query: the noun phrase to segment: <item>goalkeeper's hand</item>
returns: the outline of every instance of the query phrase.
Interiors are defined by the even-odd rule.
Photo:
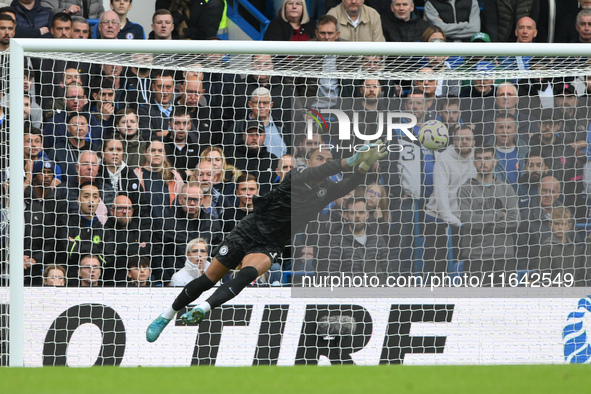
[[[359,164],[368,159],[371,154],[371,149],[377,145],[368,141],[366,141],[364,145],[352,156],[346,159],[347,165],[353,167]]]
[[[388,152],[387,151],[387,147],[383,144],[381,140],[378,140],[375,145],[375,146],[371,148],[364,160],[360,164],[359,168],[367,172],[378,160],[382,159],[387,156]]]

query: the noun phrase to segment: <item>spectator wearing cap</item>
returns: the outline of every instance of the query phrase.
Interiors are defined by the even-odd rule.
[[[422,35],[426,28],[430,26],[430,23],[420,18],[413,12],[415,8],[414,0],[392,0],[390,6],[391,12],[386,15],[382,15],[382,27],[384,36],[387,42],[415,42],[420,41]]]
[[[564,130],[569,134],[574,134],[578,135],[587,130],[588,123],[587,114],[588,109],[579,106],[579,98],[577,95],[575,87],[572,83],[566,82],[555,84],[553,91],[554,93],[554,107],[562,111],[564,123]],[[572,143],[572,139],[567,135],[567,142]]]
[[[43,157],[33,163],[31,174],[31,185],[34,186],[34,190],[38,198],[44,198],[50,190],[52,190],[61,183],[57,178],[57,172],[60,166],[56,166],[53,162],[48,159]]]
[[[242,136],[242,141],[235,145],[230,145],[226,146],[225,155],[229,164],[233,165],[241,171],[246,172],[255,176],[260,186],[260,193],[261,195],[270,190],[273,172],[276,167],[278,158],[268,150],[264,144],[265,137],[265,128],[262,123],[255,121],[249,121],[246,125],[245,130]]]
[[[34,164],[42,165],[36,161],[41,160],[51,161],[49,157],[43,149],[43,136],[41,130],[33,127],[28,123],[25,123],[24,140],[24,148],[25,174],[30,182],[31,178],[31,173],[35,172]],[[53,188],[62,181],[61,176],[62,172],[60,167],[58,166],[52,169],[52,171],[55,175],[53,184]],[[52,167],[53,163],[51,163]]]
[[[428,0],[425,2],[424,15],[425,20],[434,25],[443,29],[448,40],[453,41],[468,41],[472,35],[480,31],[480,8],[477,0],[468,1],[464,0]]]
[[[472,36],[470,39],[471,42],[483,42],[490,43],[491,41],[490,36],[486,33],[482,32],[478,32],[473,35]]]

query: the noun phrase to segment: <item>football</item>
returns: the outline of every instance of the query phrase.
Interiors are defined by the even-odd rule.
[[[443,149],[447,146],[449,138],[449,133],[447,127],[441,122],[437,120],[431,120],[424,123],[420,128],[418,138],[421,145],[427,149],[431,150],[436,151]]]

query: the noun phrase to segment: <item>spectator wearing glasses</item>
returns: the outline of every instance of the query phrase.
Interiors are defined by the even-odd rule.
[[[67,131],[66,122],[70,114],[75,113],[85,114],[84,116],[88,118],[87,109],[88,100],[84,89],[79,82],[73,82],[65,86],[64,104],[65,102],[65,111],[56,111],[52,118],[46,121],[43,129],[44,141],[45,147],[50,148],[54,147],[59,142],[63,142],[66,138]]]
[[[203,192],[199,184],[195,182],[190,182],[184,186],[178,197],[176,206],[173,209],[172,215],[166,219],[163,238],[164,246],[164,268],[163,279],[165,282],[169,281],[174,273],[185,266],[186,256],[186,249],[185,245],[191,240],[195,238],[203,238],[214,246],[220,243],[222,239],[222,225],[220,220],[212,218],[201,206],[202,204]]]
[[[98,26],[98,33],[100,33],[96,36],[102,39],[118,39],[118,35],[120,31],[121,27],[119,16],[114,11],[110,10],[105,12],[101,14],[100,19]]]

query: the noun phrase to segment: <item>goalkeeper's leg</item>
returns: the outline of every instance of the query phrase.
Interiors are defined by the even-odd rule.
[[[242,262],[242,269],[237,273],[236,277],[220,286],[206,301],[199,304],[193,309],[182,316],[182,319],[185,324],[195,324],[200,323],[208,312],[212,309],[221,305],[237,296],[247,285],[251,283],[259,276],[265,273],[271,267],[272,261],[270,257],[264,253],[254,253],[246,255]]]
[[[229,272],[229,269],[226,267],[215,258],[212,262],[205,273],[192,281],[186,285],[177,297],[170,308],[169,308],[156,318],[148,327],[146,331],[146,338],[148,342],[154,342],[168,324],[174,317],[176,313],[188,305],[200,296],[205,291],[211,288]]]

